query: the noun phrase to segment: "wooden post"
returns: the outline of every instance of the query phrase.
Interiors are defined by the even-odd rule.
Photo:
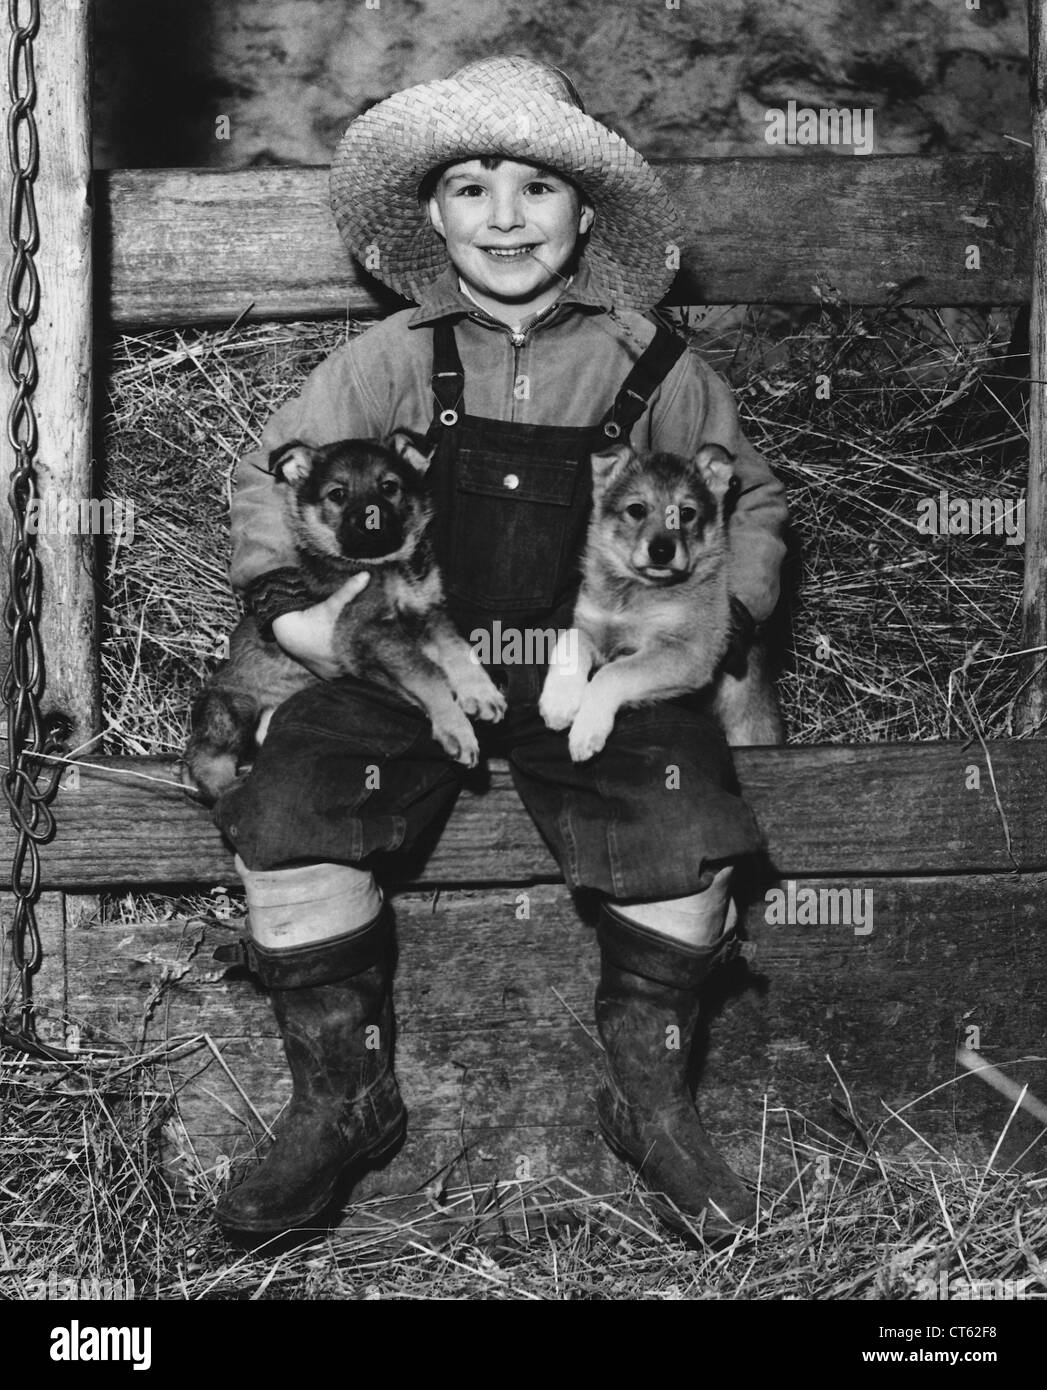
[[[36,261],[41,283],[39,316],[31,331],[39,365],[39,382],[32,401],[38,424],[37,483],[43,506],[37,543],[42,572],[43,608],[41,627],[46,673],[45,710],[62,710],[73,723],[72,740],[77,745],[99,731],[100,707],[93,536],[77,534],[81,502],[92,497],[91,165],[88,44],[90,0],[50,0],[41,5],[40,28],[33,47],[38,91],[35,114],[39,138],[39,172],[34,191],[40,231]],[[10,174],[5,153],[0,176],[0,205],[4,210],[0,261],[7,266],[6,210],[10,199]],[[0,367],[0,409],[5,419],[12,392],[5,361]],[[13,460],[4,434],[4,494]]]
[[[38,484],[58,498],[69,498],[73,518],[81,501],[92,498],[92,315],[89,0],[50,0],[41,7],[41,26],[37,44],[39,96],[40,179],[37,190],[40,237],[41,310],[35,334],[41,373],[36,405],[40,436]],[[100,675],[95,588],[95,540],[91,534],[62,534],[60,528],[39,538],[44,594],[42,633],[46,667],[45,708],[62,710],[73,722],[73,746],[77,746],[100,729]]]
[[[1030,338],[1031,364],[1029,436],[1030,452],[1025,517],[1025,571],[1023,595],[1023,675],[1026,681],[1019,721],[1023,733],[1042,729],[1047,713],[1047,12],[1047,0],[1029,0],[1030,93],[1034,167],[1032,222],[1033,258]]]
[[[48,0],[40,5],[40,26],[34,44],[37,97],[34,114],[39,136],[39,171],[34,190],[40,232],[36,263],[40,279],[40,309],[31,331],[39,366],[39,382],[32,401],[40,434],[36,465],[38,492],[43,503],[37,540],[42,582],[41,636],[45,668],[44,711],[62,711],[71,725],[70,746],[80,746],[100,729],[100,678],[95,589],[95,536],[81,533],[81,504],[92,498],[91,146],[90,141],[89,44],[90,0]],[[0,205],[5,209],[2,262],[7,265],[6,211],[10,202],[10,172],[6,156],[0,163]],[[42,926],[56,915],[63,922],[77,901],[59,900],[41,904]],[[0,375],[0,420],[5,420],[12,390],[5,363]],[[14,460],[5,433],[1,437],[5,494]],[[48,998],[45,962],[36,998]],[[45,1028],[40,1031],[51,1041],[62,1041]],[[10,537],[10,516],[6,516],[5,536]],[[4,26],[5,55],[10,31]]]

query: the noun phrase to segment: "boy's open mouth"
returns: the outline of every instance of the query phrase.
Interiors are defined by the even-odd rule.
[[[499,260],[512,260],[525,258],[534,251],[536,244],[527,244],[522,246],[506,248],[486,247],[481,248],[485,253]]]

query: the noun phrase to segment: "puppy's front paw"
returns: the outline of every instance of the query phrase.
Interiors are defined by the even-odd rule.
[[[604,747],[613,727],[614,719],[613,712],[606,711],[594,702],[584,702],[571,726],[568,744],[571,759],[576,762],[586,761],[601,751]]]
[[[457,683],[455,693],[462,708],[469,717],[491,722],[498,722],[503,718],[507,710],[507,702],[502,694],[493,683],[482,668],[478,668],[475,673]]]
[[[474,732],[465,717],[456,710],[457,717],[432,723],[432,730],[434,736],[451,758],[467,767],[475,767],[479,761],[479,746]]]
[[[576,718],[584,697],[587,683],[586,676],[580,672],[568,673],[553,667],[547,676],[539,702],[539,712],[546,726],[553,730],[561,730],[569,728]]]
[[[180,779],[184,788],[194,796],[202,800],[209,806],[237,782],[237,763],[234,757],[225,753],[214,754],[191,747],[180,767]]]

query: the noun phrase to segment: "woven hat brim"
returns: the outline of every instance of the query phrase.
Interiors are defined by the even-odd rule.
[[[418,201],[418,185],[434,168],[473,157],[500,156],[549,167],[575,181],[596,207],[596,220],[585,255],[594,286],[619,307],[649,309],[665,295],[675,274],[673,251],[680,239],[679,217],[657,174],[623,138],[570,104],[541,93],[518,97],[469,88],[449,79],[403,90],[370,109],[350,125],[338,147],[331,171],[331,201],[337,225],[350,250],[375,276],[405,297],[417,300],[448,263],[445,247]]]

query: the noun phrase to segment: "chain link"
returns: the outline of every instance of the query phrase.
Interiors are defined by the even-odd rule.
[[[54,820],[50,807],[61,776],[61,764],[43,763],[40,755],[51,751],[51,741],[43,725],[39,704],[44,674],[39,628],[41,588],[40,565],[28,519],[37,496],[34,463],[39,439],[32,397],[39,377],[31,329],[39,312],[40,284],[35,258],[40,242],[34,188],[40,160],[35,116],[36,88],[33,45],[39,29],[39,0],[8,0],[10,40],[8,72],[11,104],[7,124],[8,155],[12,180],[9,223],[11,261],[6,290],[9,323],[8,371],[15,391],[7,416],[7,438],[15,458],[8,495],[13,517],[5,623],[10,633],[10,664],[3,681],[3,697],[7,705],[8,757],[2,784],[17,838],[10,877],[14,908],[10,929],[12,960],[21,980],[22,1034],[35,1038],[31,979],[41,963],[42,947],[34,906],[40,891],[39,845],[53,836]]]

